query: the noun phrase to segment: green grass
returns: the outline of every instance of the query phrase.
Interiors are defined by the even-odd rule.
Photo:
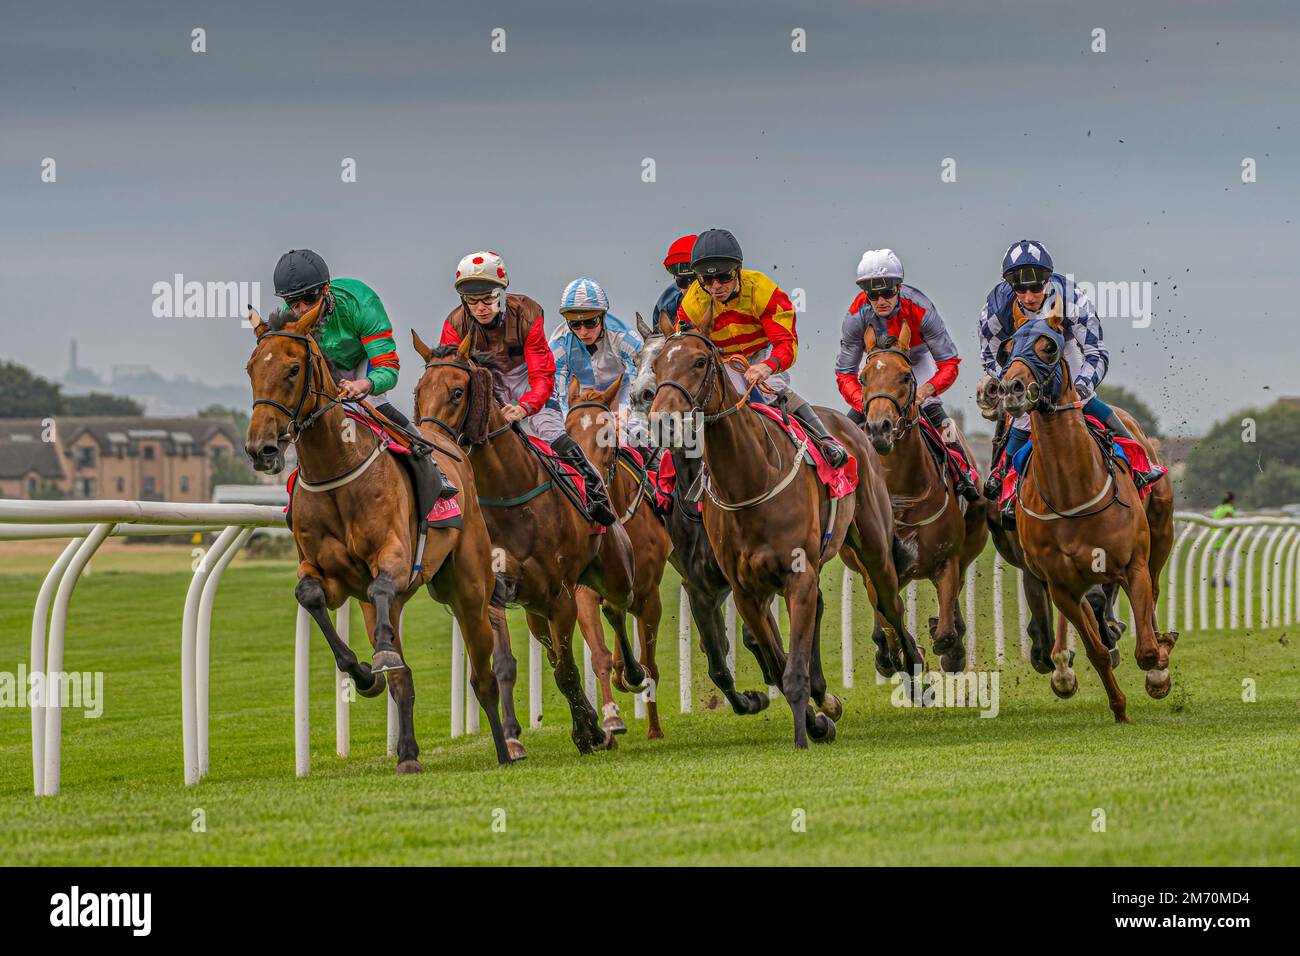
[[[292,730],[293,578],[289,562],[234,562],[223,580],[214,623],[210,777],[195,789],[181,786],[179,632],[190,558],[188,547],[103,556],[77,590],[69,622],[66,669],[105,671],[105,710],[97,721],[64,713],[63,794],[46,800],[32,797],[28,712],[0,708],[0,840],[6,864],[1070,864],[1295,864],[1300,857],[1297,642],[1279,644],[1280,629],[1185,635],[1174,655],[1175,688],[1165,702],[1146,698],[1127,637],[1119,678],[1129,698],[1132,725],[1114,726],[1096,676],[1080,657],[1078,696],[1060,702],[1019,657],[1017,638],[1009,634],[998,718],[981,720],[976,710],[895,708],[873,678],[865,596],[856,595],[858,688],[847,692],[836,743],[795,752],[789,711],[782,699],[758,717],[735,718],[709,684],[702,655],[694,650],[693,714],[677,714],[676,579],[664,581],[666,612],[660,643],[665,740],[648,741],[626,695],[620,702],[631,729],[617,751],[581,758],[569,740],[567,714],[547,668],[544,729],[524,732],[529,760],[497,769],[488,735],[449,740],[449,617],[423,596],[408,608],[405,640],[417,683],[417,729],[426,773],[399,779],[384,752],[384,702],[362,699],[352,706],[352,758],[334,756],[332,659],[318,634],[312,646],[312,776],[295,779]],[[27,654],[31,608],[46,561],[0,558],[0,670],[14,671]],[[830,683],[839,692],[839,564],[827,571],[823,651]],[[992,663],[987,553],[980,574],[979,662]],[[527,668],[522,625],[513,621],[522,672],[515,699],[527,714]],[[742,687],[760,687],[757,667],[742,649],[739,664]],[[1015,629],[1014,577],[1006,576],[1008,623]],[[1257,681],[1258,702],[1242,702],[1242,680]],[[1093,832],[1095,808],[1106,811],[1106,832]],[[806,812],[806,832],[791,829],[795,809]],[[206,833],[191,829],[197,808],[206,812]],[[497,807],[505,811],[505,833],[491,828]],[[356,613],[353,646],[364,643]],[[921,619],[933,599],[922,590]]]

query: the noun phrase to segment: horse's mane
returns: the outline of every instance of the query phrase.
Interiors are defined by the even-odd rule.
[[[502,374],[503,370],[497,357],[491,353],[483,351],[474,351],[469,355],[475,365],[489,369],[496,375]],[[444,359],[456,356],[458,352],[458,345],[439,345],[431,349],[430,360]]]
[[[599,400],[603,394],[603,390],[594,388],[583,387],[578,394],[575,403],[582,402],[595,402]]]

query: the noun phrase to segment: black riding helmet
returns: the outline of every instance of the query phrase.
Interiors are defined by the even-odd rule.
[[[275,294],[279,297],[288,300],[318,290],[331,280],[328,268],[322,257],[314,251],[305,249],[294,249],[281,256],[274,270],[274,280]]]
[[[691,270],[696,276],[711,276],[724,274],[740,267],[743,261],[743,254],[739,243],[730,231],[723,229],[708,229],[699,235],[692,249]]]

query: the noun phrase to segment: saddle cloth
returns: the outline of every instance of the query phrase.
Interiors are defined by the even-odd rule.
[[[569,481],[581,500],[584,510],[587,505],[587,489],[585,480],[577,468],[569,464],[558,456],[548,442],[532,434],[526,435],[538,455],[546,459],[549,464],[543,466],[549,468],[553,475],[561,476]],[[605,526],[590,520],[590,515],[584,513],[583,517],[589,519],[589,535],[605,534],[607,530]]]
[[[774,407],[762,404],[751,403],[750,408],[779,424],[794,444],[802,443],[807,437],[806,453],[815,467],[818,478],[827,489],[832,498],[842,498],[850,495],[856,490],[858,479],[857,459],[850,454],[845,464],[839,468],[833,468],[826,460],[818,444],[807,435],[800,422],[792,416],[786,415]]]
[[[967,461],[963,452],[958,448],[945,442],[942,435],[925,416],[920,415],[918,422],[924,440],[937,466],[942,470],[945,458],[950,466],[966,476],[973,486],[979,484],[979,474],[973,462]]]
[[[1162,478],[1168,474],[1168,468],[1163,465],[1153,465],[1141,444],[1128,438],[1111,435],[1097,418],[1085,414],[1085,421],[1094,437],[1110,435],[1112,449],[1116,458],[1124,463],[1131,473],[1135,470],[1139,471],[1158,470]],[[1026,472],[1033,447],[1032,436],[1007,466],[1005,450],[999,462],[1004,468],[1002,486],[999,503],[1003,504],[1015,498],[1015,491],[1020,475]],[[1145,499],[1155,486],[1153,481],[1140,490],[1140,498]]]

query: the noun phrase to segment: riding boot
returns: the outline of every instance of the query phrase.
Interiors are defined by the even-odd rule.
[[[386,402],[375,406],[376,410],[391,422],[414,443],[413,453],[417,453],[414,448],[428,444],[423,435],[416,431],[406,416],[390,403]],[[436,496],[440,501],[455,497],[459,490],[441,468],[435,457],[430,452],[426,457],[436,484]]]
[[[999,461],[1004,450],[1010,433],[1009,420],[1004,417],[998,421],[992,445],[992,452],[989,476],[985,482],[983,492],[986,499],[996,502],[1000,496],[1004,477],[998,467]]]
[[[581,448],[571,436],[566,433],[551,442],[551,446],[562,459],[576,468],[584,478],[587,492],[587,508],[592,518],[601,525],[611,526],[617,523],[617,517],[612,510],[606,488],[602,479]]]
[[[964,469],[954,468],[954,485],[956,493],[971,502],[977,501],[981,493],[970,479]],[[940,402],[932,402],[922,405],[922,412],[941,437],[949,420],[946,411]],[[946,446],[956,452],[962,460],[966,459],[966,451],[959,441],[945,441]]]
[[[1124,425],[1118,414],[1112,410],[1110,416],[1102,423],[1113,435],[1136,442],[1136,440]],[[1140,490],[1163,476],[1163,472],[1155,469],[1142,471],[1132,468],[1132,478],[1137,489]]]
[[[849,419],[854,422],[854,424],[860,427],[864,427],[866,420],[865,415],[858,409],[850,409],[846,414]]]
[[[828,433],[810,403],[804,401],[791,412],[799,420],[809,434],[817,441],[830,465],[836,469],[848,462],[849,454],[838,441]]]

